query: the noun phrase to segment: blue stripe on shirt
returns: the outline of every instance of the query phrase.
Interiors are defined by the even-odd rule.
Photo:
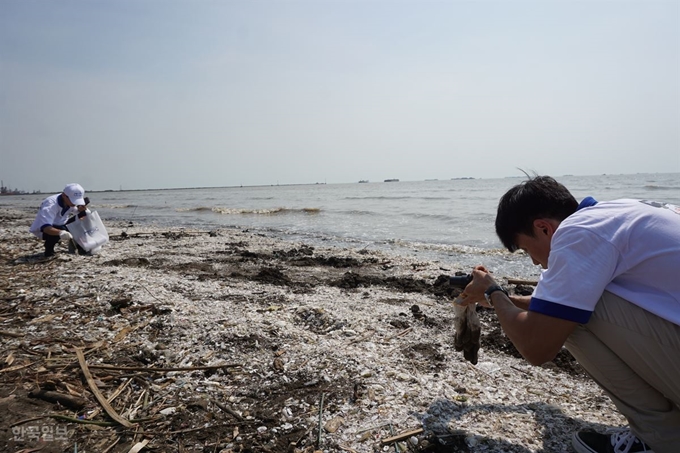
[[[586,324],[591,316],[592,311],[580,309],[563,305],[532,297],[530,302],[529,311],[540,313],[545,315],[575,322],[581,324]]]
[[[593,206],[597,204],[597,201],[592,197],[588,196],[582,200],[578,206],[577,210],[583,209],[584,208]]]
[[[58,205],[62,208],[61,212],[61,216],[64,216],[66,212],[70,209],[70,207],[66,205],[63,199],[63,195],[61,194],[57,197],[57,201]]]

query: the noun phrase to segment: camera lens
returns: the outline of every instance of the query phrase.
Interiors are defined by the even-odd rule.
[[[471,273],[466,275],[461,275],[451,276],[450,279],[450,285],[459,288],[463,288],[467,286],[471,281],[472,277]]]

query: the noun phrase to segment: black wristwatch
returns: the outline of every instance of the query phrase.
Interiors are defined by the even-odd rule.
[[[493,307],[493,303],[491,299],[491,294],[497,291],[501,291],[506,294],[505,295],[509,297],[507,290],[505,290],[502,286],[495,284],[488,287],[484,293],[485,298],[488,304]]]

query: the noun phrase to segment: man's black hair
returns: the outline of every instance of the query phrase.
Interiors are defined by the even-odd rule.
[[[578,203],[565,186],[557,182],[554,178],[547,176],[534,176],[508,190],[499,201],[495,225],[497,235],[505,247],[511,252],[517,251],[516,239],[519,234],[523,234],[533,237],[533,221],[540,218],[547,218],[562,221],[577,210]]]

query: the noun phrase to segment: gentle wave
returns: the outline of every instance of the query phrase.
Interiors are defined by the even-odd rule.
[[[224,215],[270,215],[295,213],[316,214],[320,212],[321,208],[301,208],[297,209],[285,208],[253,209],[216,207],[215,207],[197,207],[193,208],[179,208],[175,210],[178,212],[211,212]]]
[[[412,212],[405,211],[397,213],[392,213],[351,209],[347,209],[345,210],[338,210],[333,212],[335,215],[353,217],[372,217],[383,220],[397,217],[401,219],[430,219],[447,223],[456,222],[460,218],[446,214],[436,214]]]
[[[135,208],[138,206],[136,205],[124,204],[120,205],[102,204],[99,203],[95,204],[93,203],[92,207],[111,209],[124,209]]]
[[[680,187],[674,186],[653,185],[652,185],[645,185],[644,187],[645,189],[654,190],[664,191],[665,190],[676,190],[680,189]]]
[[[488,252],[500,254],[505,254],[504,249],[499,249],[489,250],[472,246],[457,244],[427,243],[427,242],[410,241],[398,238],[392,238],[381,241],[377,241],[375,242],[405,247],[426,250],[433,250],[449,252],[453,252],[467,254],[476,254]]]
[[[422,197],[400,196],[369,196],[365,197],[353,196],[347,196],[342,199],[349,200],[450,200],[450,197]]]
[[[351,217],[352,216],[377,216],[380,214],[374,211],[363,210],[349,209],[341,209],[343,210],[339,210],[335,211],[335,214],[340,216],[347,215]]]

